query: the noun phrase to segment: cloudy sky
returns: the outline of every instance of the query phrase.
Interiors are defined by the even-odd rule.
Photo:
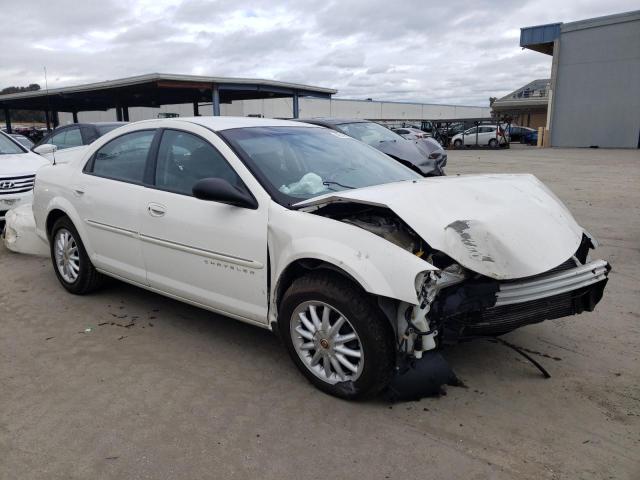
[[[519,48],[519,27],[562,21],[570,21],[637,9],[637,0],[519,0],[515,2],[500,0],[401,0],[98,0],[0,0],[4,36],[0,49],[0,87],[44,83],[43,66],[47,67],[49,88],[154,72],[266,78],[337,88],[341,97],[481,105],[487,105],[489,96],[501,96],[533,79],[549,77],[551,57]]]

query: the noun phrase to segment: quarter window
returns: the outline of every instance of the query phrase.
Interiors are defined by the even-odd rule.
[[[151,130],[133,132],[120,136],[106,144],[96,152],[93,162],[93,167],[92,172],[96,175],[134,183],[143,183],[146,162],[147,158],[155,132]]]
[[[174,130],[165,130],[159,145],[155,181],[155,185],[160,188],[178,193],[190,195],[195,184],[200,180],[206,178],[222,178],[238,188],[242,188],[242,182],[237,174],[224,158],[211,144],[197,136],[185,132]]]

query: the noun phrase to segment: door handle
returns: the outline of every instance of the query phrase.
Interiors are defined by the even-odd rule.
[[[156,217],[160,217],[164,216],[166,212],[166,208],[162,205],[154,203],[152,203],[148,205],[148,213],[152,216]]]
[[[81,189],[77,187],[76,186],[73,190],[74,195],[78,197],[82,196],[85,193],[84,190]]]

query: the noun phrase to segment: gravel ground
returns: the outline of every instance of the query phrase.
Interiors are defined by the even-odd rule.
[[[573,479],[640,479],[640,188],[640,152],[616,150],[543,150],[517,147],[507,151],[450,151],[449,174],[485,172],[532,172],[542,179],[571,209],[578,220],[602,242],[597,254],[614,264],[609,285],[595,312],[524,328],[507,336],[508,340],[527,349],[552,372],[548,381],[513,351],[484,341],[461,345],[447,351],[446,356],[468,388],[449,387],[447,396],[391,405],[381,400],[353,404],[331,398],[314,389],[297,371],[275,337],[264,331],[117,282],[87,298],[67,295],[58,284],[48,259],[15,255],[0,247],[0,479],[179,478],[362,478]]]

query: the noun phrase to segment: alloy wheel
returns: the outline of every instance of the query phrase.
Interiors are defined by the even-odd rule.
[[[348,381],[355,381],[362,372],[364,364],[364,353],[360,339],[355,329],[346,317],[340,312],[329,304],[318,301],[307,301],[299,305],[293,312],[290,324],[290,333],[295,351],[309,371],[322,380],[330,384]]]
[[[70,283],[74,283],[78,278],[80,270],[80,256],[77,242],[69,230],[62,228],[56,232],[54,240],[54,254],[56,266],[59,273],[65,282]]]

